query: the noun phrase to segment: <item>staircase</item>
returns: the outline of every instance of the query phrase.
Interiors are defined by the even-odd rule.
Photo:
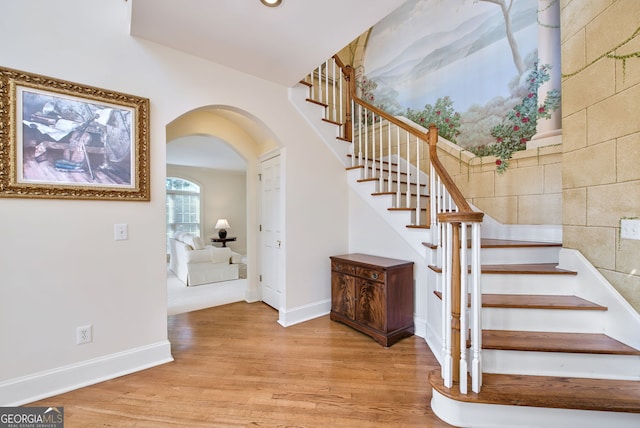
[[[482,284],[481,312],[482,388],[479,392],[461,393],[457,383],[447,388],[440,370],[431,374],[429,379],[433,389],[432,408],[441,419],[455,426],[566,426],[599,427],[606,425],[618,427],[640,426],[640,353],[638,349],[640,318],[611,288],[602,291],[594,270],[586,262],[555,243],[483,237],[480,241]],[[337,94],[351,91],[341,87],[328,89],[342,80],[335,72],[329,77],[328,67],[321,67],[295,89],[310,107],[298,107],[345,165],[352,188],[372,199],[371,205],[387,217],[388,221],[411,247],[424,253],[430,294],[425,297],[429,302],[430,320],[442,319],[442,248],[436,244],[442,232],[436,231],[430,198],[445,198],[430,185],[420,166],[413,166],[404,160],[415,157],[409,154],[409,144],[420,146],[420,139],[411,144],[409,135],[404,158],[398,141],[402,138],[383,127],[383,116],[376,120],[377,111],[373,108],[372,129],[367,129],[366,120],[352,118],[357,106],[344,107],[345,113],[336,113]],[[443,325],[430,321],[424,336],[436,357],[444,365]],[[635,338],[635,348],[603,332],[613,332],[617,338]],[[353,120],[359,123],[346,130],[342,125]],[[370,138],[379,149],[368,147]],[[466,359],[471,361],[473,352],[468,350]],[[464,293],[470,306],[473,297]],[[314,94],[327,94],[318,99]],[[366,129],[357,129],[363,122]]]
[[[640,351],[602,333],[607,307],[576,296],[574,286],[581,280],[577,272],[558,268],[559,244],[487,239],[483,239],[483,278],[482,317],[483,379],[481,392],[477,394],[461,394],[457,388],[446,388],[439,372],[431,373],[429,378],[433,391],[432,409],[439,417],[456,426],[560,426],[601,427],[606,425],[618,427],[637,426],[640,421],[640,382],[636,379],[640,369]],[[438,275],[440,269],[436,266],[428,267]],[[500,259],[508,260],[506,264],[498,264]],[[440,299],[440,293],[435,291],[436,299]]]

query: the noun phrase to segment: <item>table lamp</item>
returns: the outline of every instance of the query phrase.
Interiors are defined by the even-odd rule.
[[[228,223],[227,219],[218,219],[217,224],[216,222],[215,229],[219,229],[218,234],[219,238],[222,239],[226,238],[227,234],[227,233],[226,229],[230,227],[229,223]]]

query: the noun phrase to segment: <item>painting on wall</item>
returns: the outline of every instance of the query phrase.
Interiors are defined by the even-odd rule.
[[[149,201],[149,140],[148,121],[149,99],[0,67],[0,196],[9,197]]]
[[[441,136],[481,156],[489,154],[500,156],[499,150],[520,150],[536,132],[536,121],[541,118],[547,118],[559,107],[560,91],[548,91],[543,98],[538,99],[539,88],[552,78],[552,71],[559,77],[559,23],[558,0],[410,0],[372,28],[369,38],[360,83],[361,92],[371,94],[377,106],[392,114],[405,116],[421,125],[437,124]],[[539,46],[540,32],[551,31],[557,33],[557,46]],[[557,52],[558,57],[550,60],[546,54],[550,51]],[[484,153],[488,146],[499,153]]]

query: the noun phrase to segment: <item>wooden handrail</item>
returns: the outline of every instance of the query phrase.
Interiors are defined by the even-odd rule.
[[[461,213],[474,213],[470,206],[453,180],[439,160],[437,153],[437,147],[438,135],[436,125],[432,124],[429,127],[429,145],[430,161],[436,172],[454,201]],[[458,220],[461,221],[481,221],[482,219],[483,213],[476,213],[480,215],[480,220],[475,220],[472,218]],[[460,213],[444,213],[439,215],[449,215],[458,214]],[[430,131],[434,129],[434,133]],[[446,217],[444,217],[445,222]]]
[[[459,210],[458,212],[442,213],[438,214],[438,220],[444,222],[481,222],[484,214],[480,212],[473,211],[464,196],[440,161],[437,154],[438,131],[436,125],[430,124],[427,132],[425,133],[418,130],[414,127],[400,120],[377,107],[360,98],[357,93],[355,82],[355,72],[352,66],[344,64],[336,54],[333,58],[342,71],[348,84],[348,95],[347,106],[351,105],[350,100],[416,137],[428,142],[429,146],[429,155],[431,164]],[[345,136],[349,135],[348,140],[352,137],[350,132],[352,123],[351,112],[348,106],[347,117],[348,124],[345,124]]]
[[[362,106],[404,130],[417,137],[425,141],[428,141],[428,132],[426,133],[421,132],[415,128],[391,115],[377,107],[359,98],[357,94],[355,85],[350,85],[351,92],[350,95],[351,99],[357,104]],[[352,74],[351,80],[355,82],[355,76],[353,76],[353,68],[349,66],[346,66]],[[436,133],[437,135],[437,128]]]

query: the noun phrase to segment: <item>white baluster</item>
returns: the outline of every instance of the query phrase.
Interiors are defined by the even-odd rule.
[[[336,64],[335,59],[332,59],[332,91],[333,95],[332,100],[332,119],[334,122],[338,122],[336,104],[336,70]]]
[[[356,124],[355,117],[355,104],[353,100],[351,100],[351,109],[352,113],[351,132],[352,139],[351,144],[351,165],[352,167],[356,165],[356,161],[355,134],[355,122]]]
[[[313,100],[315,99],[315,84],[314,77],[315,71],[310,74],[311,78],[310,95],[310,99]]]
[[[318,83],[317,97],[317,101],[322,102],[322,66],[320,65],[319,64],[317,73],[318,73],[317,79]]]
[[[329,64],[328,59],[325,63],[325,75],[324,79],[325,83],[325,96],[324,101],[327,106],[329,106]],[[325,114],[328,116],[328,113]],[[329,107],[327,107],[328,111]]]
[[[346,120],[345,115],[343,107],[343,85],[344,79],[342,73],[342,69],[339,69],[339,81],[338,79],[339,87],[339,113],[340,123],[343,124],[347,121]],[[344,130],[341,135],[344,139],[345,135]],[[353,112],[353,108],[351,111]],[[343,128],[342,126],[341,129]]]
[[[372,142],[371,140],[372,152],[372,163],[371,168],[372,174],[372,178],[377,178],[377,170],[376,147],[376,134],[375,130],[376,118],[376,114],[373,112],[371,112],[372,123],[371,126],[371,136]]]
[[[449,305],[449,301],[450,297],[448,291],[446,276],[448,260],[447,255],[447,242],[444,238],[439,248],[441,252],[441,257],[440,264],[441,268],[440,285],[440,289],[442,297],[441,320],[442,351],[441,354],[443,357],[447,355],[447,348],[450,346],[448,342],[450,337],[448,333],[448,313],[447,308]],[[448,374],[443,360],[443,364],[441,368],[441,375],[444,380]]]
[[[468,275],[467,271],[468,267],[467,262],[467,223],[460,223],[461,230],[460,237],[460,298],[460,355],[459,378],[460,392],[465,395],[468,391],[467,376],[468,367],[467,358],[467,336],[468,328],[467,305],[468,300],[467,285]]]
[[[406,151],[407,155],[406,164],[407,186],[405,202],[405,207],[410,209],[411,187],[411,173],[410,166],[411,168],[410,157],[410,135],[409,131],[406,131]]]
[[[430,164],[429,185],[429,191],[430,199],[429,197],[431,226],[430,225],[431,237],[431,243],[439,246],[440,242],[438,238],[437,204],[436,179],[435,168]]]
[[[472,382],[472,391],[479,394],[482,384],[482,359],[481,355],[482,349],[482,324],[481,320],[482,300],[481,277],[481,223],[475,221],[472,225],[472,260],[471,264],[472,276],[472,340],[472,360],[471,364]]]
[[[421,203],[420,172],[420,150],[421,140],[416,137],[416,187],[417,191],[416,212],[416,225],[421,225]]]
[[[379,118],[379,157],[380,176],[379,181],[379,185],[378,187],[380,192],[384,192],[384,174],[383,151],[383,119],[381,115]]]
[[[391,129],[391,123],[387,121],[388,147],[388,173],[387,188],[387,192],[391,192],[392,190],[392,165],[391,158],[392,160],[391,151],[392,146]]]
[[[394,125],[396,129],[397,149],[397,160],[396,179],[397,177],[396,184],[396,196],[395,207],[400,207],[401,199],[401,153],[400,132],[400,128],[396,125]]]
[[[444,357],[444,363],[446,375],[444,379],[445,388],[451,388],[453,384],[453,368],[452,345],[452,302],[451,298],[452,294],[452,288],[451,284],[452,280],[452,272],[451,268],[452,260],[452,227],[451,223],[446,223],[445,230],[446,253],[445,258],[447,261],[445,265],[443,265],[443,274],[445,278],[445,289],[448,296],[447,303],[445,307],[446,313],[446,351]]]
[[[358,114],[357,118],[358,124],[358,164],[359,166],[363,164],[362,159],[363,154],[362,153],[362,106],[358,104]]]
[[[364,120],[364,125],[363,123],[364,131],[364,167],[365,179],[370,177],[369,176],[369,126],[368,119],[369,111],[365,107]]]

